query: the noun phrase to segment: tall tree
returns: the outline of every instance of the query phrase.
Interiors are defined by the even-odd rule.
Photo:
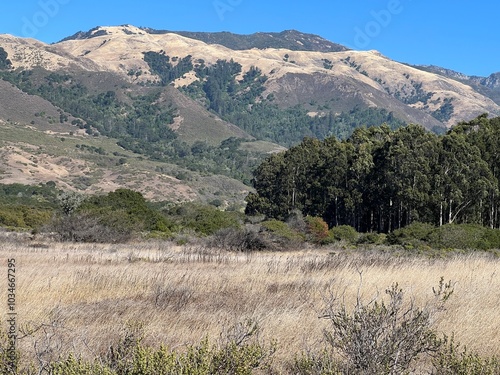
[[[466,142],[466,136],[455,132],[451,132],[441,138],[438,161],[435,165],[434,184],[433,189],[439,209],[439,224],[459,222],[479,222],[478,213],[490,190],[495,188],[495,183],[493,175],[486,162],[482,160],[479,148]]]

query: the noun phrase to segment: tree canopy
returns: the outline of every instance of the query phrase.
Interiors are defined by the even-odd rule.
[[[350,225],[361,231],[389,232],[415,222],[425,222],[437,225],[452,223],[464,223],[479,224],[495,228],[500,226],[499,172],[500,158],[500,118],[489,119],[484,115],[469,122],[461,123],[444,135],[438,135],[428,132],[421,126],[411,125],[393,130],[386,126],[356,129],[348,139],[342,141],[332,137],[322,141],[310,138],[282,153],[273,155],[267,159],[255,170],[253,182],[256,192],[247,195],[247,214],[263,214],[270,218],[285,220],[293,210],[299,210],[305,215],[320,216],[331,226]]]

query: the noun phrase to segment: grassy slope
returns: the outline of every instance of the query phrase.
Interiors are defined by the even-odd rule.
[[[127,187],[140,191],[148,198],[158,200],[182,201],[195,199],[205,201],[209,201],[215,198],[226,199],[229,203],[242,201],[250,188],[237,181],[223,176],[208,176],[185,170],[175,165],[147,160],[118,146],[115,140],[104,137],[92,137],[84,135],[69,135],[69,133],[48,133],[37,130],[30,126],[10,123],[0,123],[0,152],[2,159],[0,166],[0,183],[9,183],[18,182],[35,184],[41,182],[56,181],[60,188],[75,189],[88,193],[112,191],[120,187]],[[91,150],[92,148],[105,150],[105,156]],[[84,145],[88,148],[77,148],[76,145]],[[179,181],[175,176],[182,177]],[[161,173],[157,171],[161,167]]]

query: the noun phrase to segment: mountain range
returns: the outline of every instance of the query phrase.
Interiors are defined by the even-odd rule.
[[[227,33],[177,32],[124,25],[97,28],[76,34],[53,44],[0,34],[0,142],[1,148],[0,183],[35,183],[53,181],[62,188],[88,192],[106,192],[124,186],[142,191],[149,198],[176,201],[190,200],[219,201],[226,205],[237,204],[250,190],[250,171],[264,156],[295,144],[305,136],[327,137],[333,135],[345,137],[357,126],[379,125],[377,121],[387,122],[393,127],[415,122],[439,134],[461,121],[467,121],[481,114],[500,115],[500,72],[487,77],[472,77],[440,67],[411,65],[396,62],[376,51],[355,51],[317,36],[292,30],[276,33],[241,35]]]

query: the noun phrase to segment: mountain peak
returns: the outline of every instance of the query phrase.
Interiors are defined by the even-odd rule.
[[[116,35],[123,34],[130,35],[139,34],[143,34],[146,32],[140,28],[133,26],[134,25],[124,24],[126,25],[114,26],[98,26],[91,29],[87,31],[79,31],[76,33],[59,41],[58,43],[71,40],[83,40],[106,35]]]

